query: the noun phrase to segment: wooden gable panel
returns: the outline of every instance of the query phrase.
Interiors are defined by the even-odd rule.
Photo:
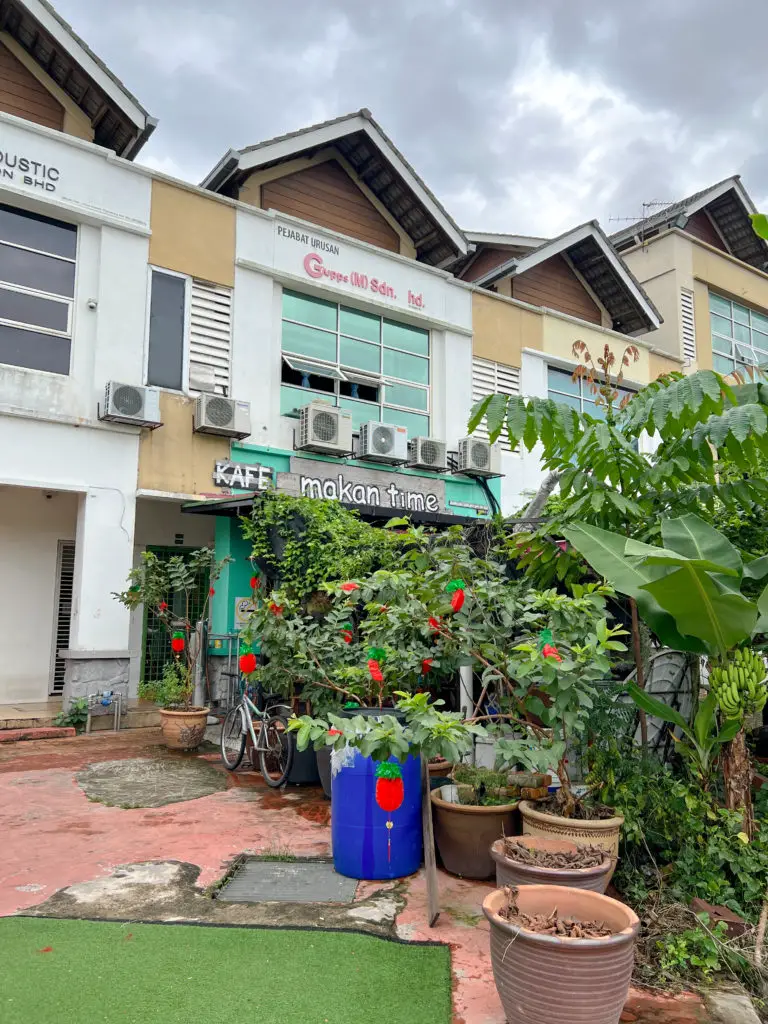
[[[723,251],[728,251],[721,238],[708,216],[703,210],[699,210],[689,218],[683,230],[687,233],[708,244]]]
[[[347,235],[391,251],[400,252],[400,240],[398,235],[361,191],[337,161],[330,160],[261,185],[261,205],[263,209],[273,209]]]
[[[460,275],[464,280],[473,281],[513,258],[514,253],[508,249],[502,249],[491,247],[487,247],[482,249],[467,269]]]
[[[551,308],[592,323],[602,324],[601,310],[584,287],[564,258],[559,253],[512,279],[512,297],[536,306]]]
[[[17,58],[0,42],[0,110],[48,127],[61,130],[63,125],[64,109],[58,102]]]

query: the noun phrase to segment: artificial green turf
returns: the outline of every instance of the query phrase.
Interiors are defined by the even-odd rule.
[[[258,1024],[449,1024],[451,1017],[450,955],[448,948],[400,944],[365,935],[334,932],[140,924],[10,917],[0,918],[0,1021],[4,1024],[211,1024],[227,1021]]]

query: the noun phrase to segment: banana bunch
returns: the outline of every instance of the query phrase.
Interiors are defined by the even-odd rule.
[[[761,711],[768,697],[768,688],[766,688],[766,668],[762,656],[752,650],[738,648],[727,662],[712,665],[709,674],[709,684],[725,717],[730,719],[744,717]]]

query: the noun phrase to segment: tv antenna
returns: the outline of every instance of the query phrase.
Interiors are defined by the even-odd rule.
[[[639,223],[640,227],[639,234],[641,243],[645,245],[645,231],[646,223],[649,218],[651,211],[657,208],[666,208],[672,206],[677,201],[666,201],[652,200],[642,202],[642,213],[640,217],[635,216],[629,217],[609,217],[609,222]]]

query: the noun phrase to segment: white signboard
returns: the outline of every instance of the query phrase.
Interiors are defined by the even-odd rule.
[[[442,480],[408,474],[374,470],[364,467],[337,464],[293,457],[291,461],[291,473],[277,473],[277,490],[299,496],[332,499],[354,506],[367,505],[389,508],[393,511],[424,511],[433,513],[445,510],[445,484]]]

